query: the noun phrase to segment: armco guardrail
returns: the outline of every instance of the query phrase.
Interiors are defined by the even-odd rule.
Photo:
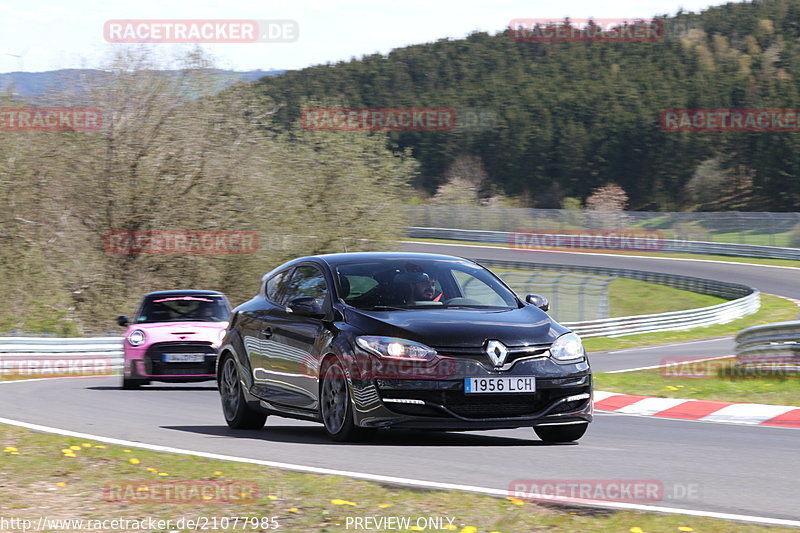
[[[800,321],[788,321],[750,327],[739,332],[736,337],[737,346],[736,348],[737,358],[740,364],[764,364],[787,363],[800,366]]]
[[[760,305],[760,292],[744,285],[700,278],[626,269],[572,265],[559,265],[518,261],[478,260],[483,266],[532,271],[576,272],[586,274],[625,277],[724,298],[731,301],[704,308],[658,314],[613,318],[576,322],[562,323],[583,337],[609,336],[613,337],[643,333],[686,329],[731,321],[757,311]],[[73,360],[109,360],[111,369],[120,371],[123,362],[122,337],[74,338],[0,337],[0,377],[15,366],[13,362],[27,361],[28,366],[21,370],[30,374],[42,369],[47,360],[49,373],[58,373],[53,363],[58,363],[60,369],[67,369],[62,373],[68,373]],[[30,361],[40,361],[32,367]]]
[[[478,262],[487,267],[543,271],[578,272],[588,274],[625,277],[724,298],[731,301],[703,308],[641,316],[620,317],[578,322],[563,322],[563,324],[584,337],[608,336],[612,337],[662,331],[680,330],[709,325],[729,322],[757,311],[760,306],[760,292],[745,285],[693,277],[628,269],[571,265],[559,265],[540,263],[479,259]]]
[[[703,254],[782,259],[800,260],[800,249],[755,245],[714,242],[674,240],[662,239],[659,243],[658,252],[667,253],[682,253]],[[503,244],[513,247],[512,239],[514,232],[470,230],[430,227],[409,227],[406,234],[411,238],[421,238],[455,240],[486,243]],[[575,235],[549,233],[545,234],[538,234],[532,229],[530,233],[526,231],[526,235],[553,238],[562,237],[567,238]]]
[[[0,337],[0,378],[16,375],[36,375],[47,376],[104,374],[108,372],[122,370],[123,354],[122,337],[53,338],[23,337]]]

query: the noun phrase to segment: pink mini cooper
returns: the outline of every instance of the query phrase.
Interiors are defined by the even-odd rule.
[[[226,332],[231,308],[224,294],[215,291],[184,290],[153,292],[146,294],[132,322],[125,316],[118,316],[118,325],[127,327],[123,341],[124,349],[124,367],[122,385],[124,389],[135,389],[152,381],[169,382],[193,382],[214,380],[216,360],[220,343]]]

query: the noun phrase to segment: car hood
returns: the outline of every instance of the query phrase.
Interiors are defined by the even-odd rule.
[[[185,322],[174,322],[142,323],[129,325],[126,336],[136,329],[144,331],[146,336],[146,345],[163,342],[189,342],[193,341],[204,342],[209,342],[215,345],[219,344],[219,331],[227,328],[228,322],[207,322],[189,321]]]
[[[461,308],[453,309],[418,309],[387,311],[372,311],[348,309],[347,321],[367,334],[405,338],[435,347],[480,347],[489,339],[499,340],[508,346],[520,346],[546,344],[552,343],[556,338],[569,330],[553,320],[544,312],[530,304],[521,308],[506,310],[494,310]]]

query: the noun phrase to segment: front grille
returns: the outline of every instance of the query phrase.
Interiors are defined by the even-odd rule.
[[[155,343],[148,348],[145,357],[146,372],[151,375],[209,375],[215,373],[217,350],[211,346],[211,343],[194,341],[192,342],[173,342]],[[191,363],[187,362],[165,363],[162,356],[166,353],[204,353],[206,358],[203,362]]]
[[[497,418],[516,417],[533,415],[541,411],[554,401],[567,396],[589,392],[589,387],[540,389],[532,394],[488,394],[464,395],[463,386],[458,390],[387,390],[381,391],[382,396],[389,398],[398,398],[417,399],[443,406],[457,415],[468,418]],[[386,403],[387,407],[402,414],[429,416],[448,416],[445,412],[434,407],[408,404]],[[580,400],[559,406],[548,414],[562,413],[579,409],[587,400]]]
[[[452,357],[459,359],[471,359],[491,368],[495,365],[482,347],[462,347],[432,346],[440,355]],[[543,345],[519,346],[507,346],[508,352],[505,362],[505,364],[511,363],[519,359],[541,356],[545,355],[550,346],[548,343]]]

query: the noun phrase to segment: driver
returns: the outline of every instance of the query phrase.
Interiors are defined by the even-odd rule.
[[[412,282],[412,299],[415,301],[434,301],[436,279],[426,273],[422,272],[417,274]]]

